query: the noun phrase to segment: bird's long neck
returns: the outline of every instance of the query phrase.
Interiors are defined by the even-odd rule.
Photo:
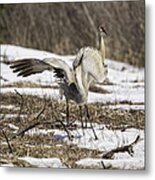
[[[99,46],[98,47],[101,54],[103,61],[105,58],[105,49],[104,38],[102,33],[99,33]]]

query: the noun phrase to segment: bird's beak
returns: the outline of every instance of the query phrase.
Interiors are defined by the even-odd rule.
[[[108,34],[104,28],[103,27],[103,31],[107,37]]]

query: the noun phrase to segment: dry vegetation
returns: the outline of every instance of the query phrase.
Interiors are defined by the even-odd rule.
[[[66,104],[64,101],[60,102],[55,100],[47,99],[45,96],[44,99],[37,96],[26,95],[22,95],[23,100],[18,94],[12,93],[3,93],[5,94],[1,94],[0,100],[2,105],[13,105],[16,107],[21,107],[21,103],[23,103],[22,111],[21,114],[26,114],[25,123],[31,122],[33,117],[43,108],[44,104],[45,101],[46,103],[46,107],[41,117],[46,121],[47,120],[52,122],[50,123],[57,121],[57,119],[61,119],[65,123]],[[121,104],[125,103],[132,104],[129,102],[116,102],[107,104],[101,103],[92,103],[88,105],[90,113],[91,119],[94,122],[100,123],[104,123],[106,124],[112,128],[118,128],[125,127],[122,125],[133,127],[140,129],[144,129],[144,111],[142,110],[126,110],[116,109],[104,108],[104,106]],[[78,107],[75,103],[71,102],[70,103],[70,121],[73,122],[79,120],[79,111]],[[0,113],[5,114],[5,113],[16,114],[18,113],[20,108],[17,108],[10,110],[5,109],[1,108]],[[55,126],[51,124],[50,126]]]
[[[71,54],[76,53],[79,48],[88,45],[94,46],[96,42],[96,27],[101,23],[105,24],[107,30],[109,35],[106,38],[106,47],[107,53],[106,57],[127,62],[139,66],[144,66],[144,35],[145,31],[144,26],[144,0],[138,0],[140,1],[112,2],[96,2],[74,3],[55,3],[33,4],[28,4],[0,5],[0,26],[1,32],[0,43],[9,43],[51,51],[60,54]]]
[[[107,57],[131,63],[137,66],[144,66],[144,0],[130,2],[100,2],[78,3],[55,3],[33,4],[28,4],[0,5],[0,26],[1,32],[0,43],[8,43],[46,50],[61,54],[71,54],[76,53],[79,48],[88,45],[94,46],[96,42],[96,28],[99,24],[104,23],[109,34],[106,38],[106,45]],[[12,163],[16,166],[25,167],[32,167],[32,165],[22,160],[18,159],[19,157],[30,156],[38,158],[45,158],[58,157],[67,168],[113,168],[111,167],[105,167],[102,162],[97,166],[90,166],[88,167],[76,164],[76,161],[86,157],[100,158],[103,152],[79,147],[73,144],[69,144],[54,138],[49,130],[58,129],[66,131],[70,139],[72,138],[70,132],[81,127],[79,123],[75,124],[79,119],[80,115],[79,108],[75,103],[70,102],[70,120],[71,126],[65,126],[66,120],[66,105],[64,101],[60,102],[46,97],[41,97],[29,95],[24,95],[20,94],[16,91],[15,93],[3,93],[0,97],[1,106],[0,113],[0,141],[1,145],[0,152],[0,164],[5,164]],[[119,130],[124,131],[128,128],[144,129],[145,125],[145,110],[135,110],[111,109],[107,107],[111,105],[126,104],[130,105],[135,104],[129,101],[120,101],[122,102],[102,103],[89,103],[90,120],[94,123],[105,124],[108,129]],[[49,88],[58,88],[56,84],[46,85],[40,85],[29,82],[20,81],[1,85],[2,88],[12,87]],[[97,86],[91,86],[90,91],[104,94],[109,92]],[[40,130],[46,130],[48,134],[31,134],[26,132],[33,129]],[[116,151],[128,151],[128,147],[123,147],[123,149],[114,149],[110,154]],[[12,105],[11,109],[6,107]],[[104,155],[109,157],[109,154]]]
[[[32,134],[26,133],[33,128],[43,130],[50,130],[56,128],[62,129],[69,132],[71,130],[79,128],[77,125],[73,125],[64,129],[65,117],[65,106],[64,102],[59,103],[58,101],[49,99],[45,97],[41,98],[36,96],[26,95],[22,95],[17,92],[15,93],[7,93],[1,94],[0,99],[2,105],[12,105],[15,107],[11,109],[4,108],[6,107],[1,108],[0,113],[2,115],[0,123],[0,140],[1,144],[0,153],[0,162],[2,165],[6,163],[12,163],[16,166],[25,167],[34,167],[25,161],[18,159],[19,157],[30,156],[38,158],[49,158],[56,157],[60,158],[62,162],[66,167],[71,168],[105,168],[101,162],[99,165],[86,167],[79,165],[75,163],[78,159],[89,157],[95,158],[99,158],[103,152],[78,147],[75,145],[66,143],[59,140],[53,138],[51,131],[46,134]],[[104,104],[100,103],[96,103],[94,104],[89,104],[89,108],[92,122],[102,123],[106,124],[108,129],[119,129],[122,131],[129,127],[129,128],[134,127],[140,129],[144,129],[144,111],[132,110],[118,110],[120,109],[113,110],[107,108],[103,110]],[[77,105],[71,102],[70,111],[71,111],[70,118],[70,122],[74,123],[74,122],[79,120],[79,113]],[[10,118],[6,116],[8,114],[16,114],[17,116]],[[20,128],[17,131],[16,127]],[[111,167],[105,167],[108,168],[113,168]]]

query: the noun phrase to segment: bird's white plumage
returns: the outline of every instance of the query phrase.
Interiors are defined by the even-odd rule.
[[[104,65],[105,49],[103,35],[104,29],[100,27],[99,31],[100,35],[100,44],[99,49],[98,49],[91,47],[85,47],[80,49],[73,63],[72,68],[69,67],[65,62],[60,59],[54,58],[47,58],[42,61],[37,59],[31,59],[15,61],[11,67],[14,69],[14,72],[19,72],[18,76],[19,75],[24,77],[28,76],[32,74],[43,72],[45,70],[50,70],[48,71],[54,70],[55,73],[57,77],[61,79],[60,88],[62,88],[64,93],[64,94],[68,100],[73,100],[79,104],[82,104],[87,102],[89,88],[92,82],[95,81],[100,83],[104,81],[106,76],[107,71],[105,66]]]

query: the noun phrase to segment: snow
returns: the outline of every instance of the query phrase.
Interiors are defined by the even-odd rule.
[[[1,105],[1,108],[8,109],[12,109],[16,107],[12,105],[11,105]]]
[[[109,90],[111,93],[104,94],[91,92],[88,95],[88,101],[89,103],[98,102],[104,102],[102,103],[110,102],[114,102],[114,103],[122,101],[126,101],[134,103],[144,103],[144,89],[142,88],[127,88],[129,87],[123,88],[119,86],[113,86],[115,87],[109,86],[104,86],[104,89]]]
[[[18,127],[13,124],[9,123],[8,125],[11,129],[18,130],[20,128]]]
[[[64,57],[62,56],[56,55],[56,54],[45,51],[38,50],[29,48],[26,48],[18,46],[6,44],[6,45],[4,44],[2,45],[1,46],[1,55],[6,56],[7,56],[7,57],[9,61],[13,61],[20,58],[37,58],[42,59],[52,57],[59,58],[63,60],[70,59],[72,59],[74,56],[69,55]],[[3,58],[2,61],[4,60]]]
[[[108,108],[113,109],[118,109],[129,110],[127,109],[136,110],[143,110],[144,109],[144,105],[136,105],[122,104],[117,104],[115,105],[111,105],[105,106],[102,108],[106,108],[110,109]]]
[[[62,163],[60,159],[58,158],[38,158],[30,157],[26,156],[28,157],[21,157],[17,159],[22,160],[23,160],[29,163],[34,166],[39,167],[54,168],[66,168]]]
[[[53,73],[50,73],[46,71],[42,73],[40,73],[36,76],[37,75],[32,75],[28,77],[24,78],[20,77],[16,77],[18,76],[14,73],[12,71],[9,66],[10,65],[7,65],[3,63],[1,63],[1,76],[6,79],[4,80],[6,81],[2,80],[1,79],[1,84],[7,85],[8,84],[16,82],[23,81],[35,83],[41,85],[39,84],[47,85],[51,84],[55,79],[52,74]]]
[[[42,129],[34,128],[30,130],[25,133],[29,135],[30,135],[30,136],[42,134],[46,135],[47,134],[53,132],[53,130],[48,130]]]
[[[112,60],[106,59],[105,62],[108,66],[108,80],[115,85],[96,85],[98,86],[110,92],[110,93],[105,94],[90,92],[88,98],[88,103],[97,102],[109,102],[124,101],[128,100],[134,103],[144,103],[144,68],[139,69],[125,63],[117,62]],[[14,61],[15,59],[26,58],[37,58],[41,59],[49,57],[56,57],[66,62],[71,66],[75,56],[60,56],[49,52],[32,49],[11,45],[1,45],[1,55],[6,55],[10,61]],[[24,82],[28,82],[35,83],[41,85],[50,85],[57,82],[57,79],[54,77],[52,72],[45,71],[45,72],[35,75],[30,76],[25,78],[19,77],[10,69],[8,64],[1,63],[1,75],[5,80],[2,79],[1,82],[2,85],[6,85],[11,83],[23,81]],[[23,88],[17,90],[21,91],[26,94],[29,94],[42,96],[46,95],[50,97],[59,98],[59,91],[51,89],[38,89],[36,88],[32,90],[32,88]],[[1,88],[1,93],[8,92],[13,92],[16,88]],[[2,57],[2,63],[4,60]]]
[[[47,130],[35,128],[31,130],[28,131],[27,134],[31,135],[31,136],[35,134],[45,134],[52,133],[51,135],[55,139],[61,142],[64,142],[69,145],[73,144],[78,146],[79,148],[83,148],[95,150],[102,152],[97,159],[95,158],[89,158],[81,159],[76,162],[78,165],[91,166],[96,166],[102,169],[102,165],[101,161],[104,162],[105,167],[111,167],[119,169],[143,169],[145,164],[145,160],[144,157],[145,153],[144,144],[144,131],[133,128],[128,128],[124,131],[118,130],[109,130],[104,124],[100,125],[96,123],[92,124],[94,128],[96,134],[98,138],[97,141],[94,137],[93,131],[90,127],[90,123],[87,123],[88,127],[87,129],[83,129],[79,128],[75,130],[71,130],[70,133],[74,136],[73,140],[69,140],[66,132],[62,130],[56,129],[51,129]],[[116,148],[131,144],[133,142],[134,142],[137,136],[140,136],[140,140],[133,146],[133,150],[134,152],[132,156],[126,152],[114,154],[113,159],[104,159],[102,158],[102,154]],[[40,158],[24,157],[23,160],[25,160],[31,164],[36,166],[39,167],[54,167],[49,159],[45,160],[45,158]],[[76,122],[78,126],[81,123],[77,122]],[[60,161],[58,164],[60,165]]]
[[[3,119],[4,117],[8,119],[14,118],[18,117],[18,114],[0,114],[0,119]],[[27,116],[28,115],[20,114],[20,118],[23,118]]]
[[[123,169],[143,169],[144,167],[145,160],[144,159],[145,150],[144,149],[144,131],[133,128],[129,128],[122,132],[123,131],[117,130],[111,130],[107,129],[104,125],[93,124],[94,129],[96,134],[98,138],[97,141],[94,137],[93,131],[89,128],[85,129],[81,129],[70,131],[73,136],[74,137],[72,141],[69,140],[66,132],[59,130],[55,130],[53,137],[58,140],[63,141],[69,144],[74,144],[81,148],[84,148],[96,150],[103,152],[109,152],[110,150],[125,146],[130,144],[135,141],[136,137],[140,135],[140,139],[138,143],[133,146],[133,152],[134,150],[133,156],[129,155],[127,152],[114,154],[114,155],[113,159],[102,159],[102,157],[101,157],[97,159],[90,158],[82,159],[75,163],[88,166],[92,165],[96,165],[99,163],[101,166],[101,161],[104,161],[106,168],[110,165],[114,168]],[[88,127],[90,126],[88,123]]]
[[[106,62],[108,65],[108,75],[112,82],[117,84],[121,82],[135,82],[133,81],[143,82],[144,80],[144,70],[143,68],[139,69],[130,65],[124,63],[112,61],[113,60],[106,60]],[[125,70],[121,71],[121,70],[124,66]]]
[[[88,97],[88,103],[99,102],[104,102],[104,103],[108,102],[112,102],[127,101],[135,103],[144,103],[144,90],[142,89],[141,88],[138,92],[137,89],[132,88],[128,89],[119,88],[115,87],[114,89],[113,87],[113,93],[103,94],[99,93],[89,92]],[[41,97],[49,97],[55,99],[60,99],[59,89],[45,88],[20,88],[12,87],[10,88],[1,88],[1,93],[5,93],[10,92],[15,93],[15,89],[16,90],[20,93],[28,95],[37,95]],[[104,88],[111,90],[111,87],[107,87],[109,88]]]
[[[15,165],[11,163],[7,163],[9,164],[1,164],[2,167],[15,167]]]
[[[70,130],[70,132],[74,137],[72,141],[68,139],[68,135],[65,131],[58,129],[50,129],[48,130],[35,128],[27,132],[29,135],[50,133],[55,139],[65,143],[77,145],[78,147],[96,150],[103,152],[109,151],[115,148],[130,144],[135,140],[139,134],[140,139],[133,147],[134,152],[132,157],[127,152],[114,154],[113,159],[104,159],[100,156],[97,158],[89,158],[79,159],[75,164],[86,166],[96,166],[103,169],[103,163],[105,168],[111,167],[118,169],[143,169],[145,165],[144,154],[145,156],[144,141],[144,132],[145,131],[133,128],[126,129],[125,131],[108,129],[104,124],[93,123],[94,130],[98,138],[96,141],[93,132],[89,122],[87,129],[81,129],[81,124],[76,123],[80,126],[75,130]],[[106,59],[104,63],[108,65],[108,79],[111,84],[97,84],[95,86],[108,91],[108,93],[89,92],[88,97],[88,103],[101,102],[105,104],[102,108],[119,109],[125,109],[144,110],[145,106],[144,101],[144,87],[145,85],[144,68],[140,69],[125,63],[113,61],[115,60]],[[36,75],[32,75],[26,78],[19,77],[14,73],[12,71],[7,64],[3,63],[4,59],[3,56],[7,56],[8,60],[11,61],[22,58],[36,58],[43,59],[49,57],[55,57],[67,62],[71,67],[75,56],[70,55],[68,56],[61,56],[53,53],[11,45],[1,45],[1,56],[2,54],[1,63],[1,93],[11,92],[15,94],[15,88],[20,94],[36,95],[42,97],[49,97],[55,99],[60,99],[59,89],[49,88],[31,88],[26,87],[22,88],[12,87],[2,87],[17,82],[29,82],[41,85],[55,85],[57,81],[52,72],[46,71]],[[44,158],[22,157],[18,159],[24,160],[37,167],[47,167],[64,168],[64,166],[60,159],[56,158]],[[13,126],[10,122],[9,127],[16,131],[18,127]],[[7,114],[6,117],[10,118],[18,115]],[[3,106],[1,107],[10,109],[15,107],[8,106]],[[105,105],[110,102],[114,104],[114,105]],[[5,115],[0,114],[0,118]]]
[[[74,137],[72,142],[70,143],[77,144],[77,146],[84,148],[100,150],[101,151],[108,151],[122,145],[127,144],[133,141],[134,141],[137,136],[139,134],[142,141],[144,138],[144,133],[142,130],[132,129],[126,129],[126,131],[122,132],[119,130],[111,130],[107,129],[104,125],[95,124],[94,122],[93,126],[95,131],[98,138],[97,141],[94,137],[94,136],[93,132],[91,128],[84,129],[80,129],[71,131],[71,133]],[[58,137],[62,139],[60,140],[68,141],[69,143],[67,133],[61,130],[55,130],[53,137],[58,138]],[[83,135],[84,132],[84,137]]]
[[[16,89],[19,93],[29,95],[37,95],[41,97],[50,97],[54,99],[58,99],[60,98],[59,91],[58,89],[44,88],[19,88],[13,87],[15,88],[1,88],[1,93],[5,93],[10,92],[15,93],[15,91]]]
[[[76,162],[76,164],[86,166],[96,166],[100,168],[104,168],[106,169],[113,167],[111,168],[116,169],[124,169],[129,170],[129,169],[131,170],[144,169],[144,162],[138,159],[135,160],[134,158],[130,159],[126,159],[125,161],[122,159],[113,159],[115,160],[104,159],[100,160],[102,159],[84,158],[86,159],[82,159]],[[104,165],[104,167],[103,167],[102,162]]]

